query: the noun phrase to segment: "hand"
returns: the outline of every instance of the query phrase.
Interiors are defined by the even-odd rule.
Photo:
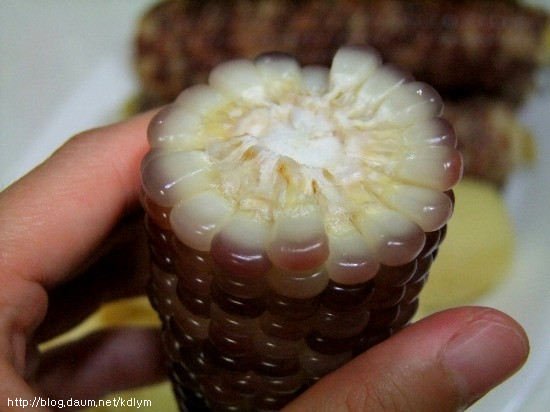
[[[139,163],[148,149],[145,132],[152,113],[148,113],[123,123],[82,133],[69,141],[44,163],[0,194],[0,410],[20,410],[7,402],[8,398],[34,399],[35,394],[54,399],[94,399],[114,390],[120,390],[161,380],[165,374],[158,331],[151,329],[112,329],[93,334],[67,346],[40,354],[36,348],[38,343],[56,335],[73,326],[97,308],[101,302],[143,293],[147,277],[147,247],[138,200],[140,188]]]
[[[493,309],[478,307],[464,307],[445,311],[423,319],[399,332],[387,340],[373,347],[319,382],[306,393],[287,406],[282,412],[310,412],[408,411],[462,411],[518,370],[525,361],[529,351],[527,338],[521,326],[508,316]]]
[[[76,324],[105,301],[143,293],[147,277],[148,259],[145,235],[141,223],[138,200],[140,187],[139,162],[147,150],[145,130],[153,113],[147,113],[121,123],[83,133],[72,139],[43,164],[0,194],[0,410],[19,410],[7,404],[7,399],[41,397],[90,399],[100,397],[109,392],[154,382],[163,378],[164,374],[158,331],[151,329],[120,328],[97,332],[78,341],[44,353],[38,353],[36,345]],[[399,411],[462,410],[517,370],[528,356],[528,342],[523,329],[505,314],[487,308],[472,307],[454,309],[434,315],[408,327],[320,381],[285,408],[284,412]]]

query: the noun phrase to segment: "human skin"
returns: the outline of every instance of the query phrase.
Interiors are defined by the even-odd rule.
[[[151,328],[114,328],[92,334],[65,346],[41,353],[37,349],[37,343],[56,335],[76,324],[105,301],[144,293],[149,268],[146,238],[141,222],[142,215],[139,206],[140,179],[139,164],[147,150],[146,129],[153,110],[120,123],[84,132],[72,138],[46,161],[0,194],[0,359],[0,409],[7,411],[20,410],[19,406],[7,404],[7,399],[35,397],[93,399],[114,391],[156,382],[164,378],[163,362],[158,331]],[[411,325],[324,378],[285,408],[283,412],[396,411],[462,410],[518,370],[525,361],[529,352],[528,340],[521,326],[507,315],[492,309],[479,307],[462,307],[438,313]]]

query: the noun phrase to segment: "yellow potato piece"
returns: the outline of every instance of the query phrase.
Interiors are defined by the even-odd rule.
[[[93,408],[85,409],[84,412],[112,412],[118,409],[125,411],[156,412],[178,412],[177,404],[173,394],[171,385],[167,380],[165,382],[158,384],[110,394],[103,398],[103,405]],[[114,407],[115,403],[119,405],[119,408]],[[124,407],[120,406],[124,401]]]
[[[104,327],[129,326],[160,326],[160,321],[157,314],[150,305],[148,298],[145,296],[138,297],[112,302],[103,306],[97,313],[101,322]]]
[[[430,272],[429,280],[420,296],[420,305],[419,316],[448,307],[470,304],[485,293],[492,289],[506,277],[514,254],[514,228],[501,194],[491,185],[465,178],[454,190],[456,198],[455,211],[448,225],[448,232]]]

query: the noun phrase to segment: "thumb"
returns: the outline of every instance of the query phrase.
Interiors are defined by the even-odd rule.
[[[375,346],[334,372],[322,379],[285,408],[282,412],[345,412],[374,411],[379,412],[444,411],[456,411],[463,410],[519,369],[526,359],[529,351],[527,336],[519,324],[505,314],[492,309],[477,307],[463,307],[449,310],[430,316],[404,329],[379,345]]]

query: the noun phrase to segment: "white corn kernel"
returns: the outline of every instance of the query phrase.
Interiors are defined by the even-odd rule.
[[[172,148],[176,150],[189,150],[203,148],[202,143],[196,138],[199,134],[202,123],[202,116],[197,113],[183,107],[172,105],[162,109],[155,115],[150,124],[148,130],[148,141],[151,147],[155,148],[160,147]]]
[[[288,91],[299,89],[301,80],[301,70],[299,64],[293,57],[280,53],[268,53],[260,56],[255,59],[255,65],[263,81],[266,94],[277,101],[282,96],[288,96]]]
[[[183,91],[177,98],[174,103],[179,106],[187,110],[195,112],[201,115],[206,115],[215,110],[221,109],[229,103],[229,100],[226,98],[212,86],[201,84],[197,84]]]
[[[194,195],[203,190],[212,182],[213,178],[209,160],[202,151],[176,151],[159,153],[144,164],[142,172],[144,190],[149,197],[158,205],[166,207],[170,207],[184,199]]]
[[[211,191],[205,191],[196,195],[181,202],[172,209],[170,216],[171,225],[174,232],[182,242],[194,249],[201,251],[209,251],[212,238],[231,215],[233,212],[233,207],[226,199],[215,192]]]
[[[239,59],[223,63],[214,68],[210,74],[208,83],[229,99],[242,99],[254,102],[261,101],[265,96],[265,92],[260,74],[253,62],[243,59]]]
[[[459,152],[454,149],[447,146],[429,146],[419,148],[405,155],[399,162],[397,167],[396,176],[409,183],[416,184],[420,186],[442,191],[448,190],[458,183],[462,172],[462,160]]]
[[[329,82],[329,69],[325,67],[311,65],[313,66],[307,66],[302,69],[302,81],[301,86],[303,91],[311,95],[320,95],[326,92],[328,88]]]
[[[343,284],[353,284],[366,282],[375,276],[379,268],[379,262],[373,251],[358,232],[354,230],[341,235],[333,235],[329,236],[329,243],[330,253],[325,265],[330,278],[335,282]]]
[[[409,75],[398,69],[393,67],[390,69],[380,69],[378,70],[362,84],[357,92],[357,103],[362,110],[364,110],[367,115],[375,111],[384,98],[392,91],[411,79]]]
[[[352,90],[361,84],[372,75],[381,63],[381,57],[374,50],[363,47],[355,46],[344,46],[338,50],[333,59],[330,74],[330,86],[332,90],[345,90],[347,91]]]
[[[399,125],[409,125],[440,115],[443,107],[443,103],[441,97],[436,93],[434,89],[425,84],[417,82],[409,82],[391,91],[381,104],[376,112],[373,121],[378,124]]]
[[[415,123],[406,128],[402,133],[402,137],[406,143],[412,146],[448,146],[456,149],[457,142],[456,135],[451,125],[445,120],[441,118],[432,118],[425,121]]]
[[[401,214],[389,209],[380,209],[378,210],[366,210],[359,223],[361,232],[370,247],[375,250],[377,259],[383,264],[390,266],[398,266],[407,263],[416,258],[423,247],[425,242],[425,235],[419,226],[411,221]]]
[[[304,208],[287,213],[284,213],[276,218],[273,229],[272,238],[268,248],[268,256],[274,264],[282,268],[290,270],[305,270],[319,266],[325,261],[328,255],[328,241],[320,211],[316,208]]]
[[[441,228],[449,219],[452,213],[452,203],[449,197],[445,193],[421,187],[408,185],[396,185],[396,186],[388,188],[380,196],[383,202],[394,210],[399,212],[410,219],[421,227],[423,231],[428,232],[434,231]]]

